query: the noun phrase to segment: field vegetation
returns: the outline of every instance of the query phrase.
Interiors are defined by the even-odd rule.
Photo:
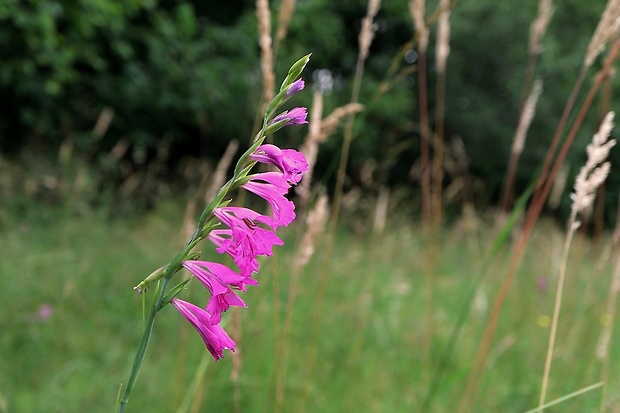
[[[120,383],[127,378],[156,286],[142,295],[132,289],[149,274],[172,260],[193,233],[197,217],[232,173],[291,63],[312,51],[312,58],[302,74],[307,86],[293,98],[308,109],[308,125],[283,130],[266,139],[283,147],[295,147],[305,154],[311,169],[289,197],[296,203],[297,220],[279,233],[285,244],[261,262],[258,284],[243,295],[249,309],[228,311],[221,322],[238,346],[216,363],[188,323],[167,305],[161,311],[128,411],[160,412],[520,412],[620,412],[620,379],[616,367],[620,346],[614,338],[616,299],[620,286],[617,151],[613,149],[615,66],[620,50],[620,1],[564,2],[407,1],[295,2],[291,0],[219,3],[87,0],[80,2],[14,0],[0,4],[0,46],[6,58],[0,69],[0,90],[8,105],[0,117],[0,269],[2,310],[0,322],[0,412],[115,412]],[[206,303],[210,295],[192,278],[178,297]],[[235,265],[204,243],[199,248],[202,259]],[[265,207],[234,192],[235,202],[260,210]]]

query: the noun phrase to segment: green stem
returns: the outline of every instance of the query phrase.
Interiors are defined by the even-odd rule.
[[[156,315],[163,300],[165,292],[170,281],[170,278],[164,278],[163,283],[159,291],[154,304],[149,314],[145,327],[133,364],[132,369],[125,392],[121,400],[119,413],[123,413],[128,402],[137,378],[138,373],[145,356],[151,336]]]
[[[181,252],[168,264],[164,273],[163,283],[157,294],[154,304],[148,316],[133,364],[127,386],[123,397],[121,400],[119,413],[123,413],[136,381],[138,373],[145,356],[153,329],[156,314],[161,308],[163,300],[167,291],[168,285],[173,275],[181,269],[182,262],[187,257],[189,253],[203,238],[201,233],[208,218],[212,213],[216,206],[220,204],[228,192],[232,188],[239,178],[239,171],[242,165],[246,162],[250,155],[262,142],[262,129],[254,143],[250,149],[244,154],[238,163],[235,171],[235,175],[222,187],[214,199],[203,212],[198,222],[197,229]]]
[[[138,373],[145,356],[151,337],[156,315],[161,308],[163,300],[167,291],[168,285],[173,275],[180,270],[183,260],[187,257],[189,253],[202,239],[200,236],[194,236],[178,255],[172,260],[165,270],[161,288],[159,288],[154,302],[144,327],[143,334],[138,347],[128,382],[122,399],[121,400],[119,413],[123,413],[136,381]]]

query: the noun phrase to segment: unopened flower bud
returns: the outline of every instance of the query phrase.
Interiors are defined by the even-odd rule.
[[[154,282],[164,277],[164,273],[167,266],[166,265],[159,268],[154,271],[146,278],[136,286],[135,285],[134,290],[138,290],[139,293],[142,294],[142,292],[147,290],[150,285]]]
[[[305,84],[303,80],[304,79],[298,79],[298,80],[292,83],[288,88],[286,92],[286,98],[290,97],[296,93],[304,89]]]

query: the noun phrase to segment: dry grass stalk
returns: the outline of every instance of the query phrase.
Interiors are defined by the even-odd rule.
[[[533,119],[537,102],[542,90],[542,81],[537,80],[534,84],[531,92],[522,109],[519,121],[513,141],[502,197],[502,211],[507,213],[511,207],[516,173],[518,162],[521,154],[524,148],[527,132]]]
[[[362,20],[362,27],[358,39],[359,47],[352,90],[351,94],[350,103],[356,103],[358,102],[362,79],[364,71],[364,64],[369,52],[369,48],[374,36],[374,32],[376,28],[373,23],[373,19],[376,15],[380,7],[380,0],[369,0],[366,17]],[[350,148],[353,137],[353,127],[355,116],[354,112],[349,115],[344,129],[343,138],[335,188],[331,220],[330,221],[330,230],[333,232],[338,219],[343,191]]]
[[[261,51],[261,67],[263,79],[263,97],[265,105],[273,99],[275,87],[275,80],[273,56],[271,29],[271,18],[268,0],[256,0],[256,11],[258,23],[259,44]]]
[[[541,44],[541,40],[545,33],[552,16],[552,0],[540,0],[539,4],[537,17],[532,23],[530,27],[529,48],[530,53],[535,54],[540,54],[542,50]]]
[[[279,45],[286,36],[294,10],[296,1],[294,0],[282,0],[279,10],[278,17],[278,23],[276,33],[275,43],[274,50],[277,50]]]
[[[445,108],[446,80],[446,65],[450,50],[449,42],[450,32],[450,25],[449,18],[451,9],[450,0],[441,0],[439,5],[438,28],[436,51],[436,64],[438,72],[436,90],[435,132],[433,137],[435,152],[434,150],[432,177],[432,187],[431,191],[432,199],[431,203],[433,209],[432,213],[435,230],[439,231],[442,219],[443,199],[444,155],[444,130]]]
[[[239,142],[236,140],[231,140],[228,145],[224,153],[220,159],[211,179],[210,185],[205,192],[204,201],[206,205],[214,198],[218,190],[223,186],[226,179],[226,174],[233,160],[233,158],[239,146]]]
[[[115,113],[113,109],[109,107],[105,107],[101,112],[98,117],[95,125],[93,129],[93,134],[96,140],[97,140],[104,136],[108,129],[110,124],[114,117]]]
[[[359,57],[363,62],[368,56],[370,46],[374,38],[374,34],[376,30],[376,25],[372,22],[380,7],[380,0],[369,0],[366,16],[363,18],[360,32],[358,37],[359,49]]]
[[[322,141],[319,136],[322,128],[322,124],[323,102],[323,93],[316,91],[313,95],[313,100],[312,107],[310,115],[310,121],[308,127],[308,134],[305,141],[315,141],[317,142]]]
[[[300,150],[304,155],[308,164],[308,169],[305,174],[304,178],[295,188],[296,193],[300,195],[301,199],[300,206],[304,207],[307,203],[310,195],[310,189],[313,171],[318,153],[318,148],[319,136],[321,128],[321,120],[323,108],[323,95],[318,91],[313,94],[313,102],[310,111],[310,118],[308,128],[308,133]]]
[[[549,195],[548,201],[548,205],[550,209],[554,210],[558,208],[567,185],[569,172],[570,170],[570,165],[563,165],[560,169],[555,179]]]
[[[534,116],[536,105],[542,91],[543,81],[537,80],[534,85],[530,94],[522,110],[512,147],[512,153],[520,155],[523,150],[527,132],[530,126]]]
[[[279,359],[282,362],[278,364],[275,397],[275,404],[274,413],[280,413],[282,410],[285,392],[284,379],[286,373],[289,356],[290,342],[290,332],[292,324],[294,312],[294,305],[298,290],[298,282],[301,270],[309,261],[315,251],[315,246],[320,236],[324,232],[329,214],[329,209],[328,198],[325,194],[321,194],[318,199],[314,207],[311,209],[306,218],[305,225],[306,230],[299,244],[295,260],[293,260],[290,286],[288,294],[288,298],[282,332],[282,340],[280,348]]]
[[[438,21],[437,43],[436,52],[436,61],[437,71],[441,73],[445,73],[446,64],[450,51],[449,39],[450,37],[450,26],[449,19],[451,10],[450,9],[450,0],[440,0],[440,9]]]
[[[328,199],[326,195],[322,194],[317,201],[314,207],[310,210],[306,219],[306,230],[300,242],[299,246],[293,266],[294,272],[297,273],[304,267],[305,267],[314,253],[317,240],[324,231],[328,216],[329,209],[328,206]]]
[[[547,29],[553,13],[552,0],[540,0],[537,15],[530,27],[530,34],[528,48],[528,56],[523,83],[521,100],[525,101],[530,93],[534,85],[532,85],[536,67],[537,60],[543,49],[541,43],[543,37]]]
[[[390,192],[389,188],[385,186],[381,186],[378,197],[373,221],[373,234],[378,235],[383,234],[385,228],[389,202]]]
[[[428,232],[431,221],[432,208],[430,170],[429,166],[430,162],[430,137],[428,107],[427,80],[426,79],[426,52],[428,44],[429,35],[429,31],[424,19],[425,11],[425,0],[410,0],[409,5],[409,9],[414,25],[419,54],[417,63],[418,71],[419,123],[421,143],[420,156],[421,167],[420,180],[422,192],[422,205],[423,227],[424,233]]]
[[[335,129],[339,126],[343,119],[349,116],[362,111],[365,107],[361,104],[357,103],[350,103],[334,110],[325,118],[321,122],[321,127],[320,132],[317,136],[317,141],[322,142],[326,140],[328,136],[334,133]]]
[[[579,226],[577,219],[577,214],[590,207],[593,203],[596,190],[605,180],[609,172],[610,164],[606,160],[610,150],[615,144],[615,140],[608,140],[610,134],[613,127],[614,112],[609,112],[605,117],[598,131],[594,134],[592,142],[587,148],[588,159],[576,178],[575,191],[571,196],[573,203],[559,271],[559,275],[547,352],[539,402],[539,411],[543,411],[542,407],[545,403],[553,355],[559,317],[562,301],[564,281],[565,282],[568,257],[573,236]]]
[[[596,349],[596,357],[600,360],[604,362],[609,359],[611,339],[613,328],[617,295],[620,290],[620,257],[616,256],[614,263],[614,269],[612,275],[611,285],[606,306],[603,330]],[[603,376],[601,381],[605,382],[608,380]],[[608,362],[603,365],[607,366]]]
[[[499,317],[514,275],[519,264],[528,240],[539,217],[553,183],[561,167],[581,125],[603,81],[608,75],[613,64],[620,54],[620,40],[615,40],[601,70],[597,75],[587,95],[583,101],[574,121],[552,166],[551,162],[569,116],[586,74],[585,65],[581,70],[577,81],[574,86],[555,133],[540,175],[538,179],[538,187],[527,210],[523,228],[517,240],[507,273],[504,277],[492,308],[490,317],[480,343],[460,401],[459,412],[475,403],[481,376],[486,364],[488,349],[493,338]]]
[[[602,14],[598,24],[588,46],[583,66],[590,67],[596,58],[602,51],[606,45],[610,40],[618,35],[620,28],[620,0],[608,0],[607,4]]]
[[[613,259],[613,269],[609,292],[607,299],[604,326],[596,350],[596,357],[600,360],[602,365],[601,372],[601,382],[607,384],[609,377],[609,363],[611,342],[615,318],[617,297],[620,290],[620,204],[617,213],[616,227],[613,234],[613,243],[612,247]],[[600,412],[608,411],[607,406],[606,394],[607,386],[604,386],[602,390]]]
[[[592,205],[596,190],[604,181],[609,173],[610,163],[605,161],[609,154],[610,149],[615,145],[616,141],[608,139],[613,128],[614,112],[609,112],[604,118],[598,131],[594,136],[592,142],[588,145],[586,149],[588,156],[587,162],[582,168],[576,178],[575,187],[575,192],[571,196],[573,203],[572,210],[576,213],[583,211]]]
[[[425,13],[425,0],[410,0],[409,4],[409,8],[412,18],[414,22],[417,40],[418,45],[421,52],[426,52],[428,46],[429,36],[429,32],[428,28],[425,23],[424,17]]]
[[[419,129],[421,143],[420,148],[420,184],[422,192],[422,229],[425,237],[431,235],[438,235],[441,219],[441,192],[432,190],[431,183],[430,146],[430,138],[431,134],[429,118],[427,83],[426,54],[429,38],[429,31],[425,21],[425,0],[410,0],[409,5],[410,13],[414,24],[419,55],[417,60],[418,74]],[[435,324],[434,320],[433,299],[433,282],[432,275],[438,255],[438,248],[437,237],[433,237],[433,247],[431,253],[425,256],[424,272],[424,291],[425,321],[423,343],[423,357],[430,357]],[[435,172],[439,173],[434,177],[437,186],[442,165],[435,161]],[[436,230],[434,234],[430,233],[433,216]],[[442,140],[434,135],[437,142],[443,151]]]
[[[243,363],[241,345],[235,348],[235,352],[231,354],[232,366],[230,377],[233,384],[233,413],[241,413],[241,393],[239,381],[239,378]],[[231,325],[230,331],[234,333],[234,340],[238,342],[242,342],[242,333],[239,307],[232,310]]]
[[[309,169],[304,176],[304,178],[296,188],[296,192],[302,197],[302,204],[306,202],[310,192],[310,188],[312,180],[312,173],[318,153],[318,144],[325,141],[328,137],[334,133],[336,129],[346,117],[359,112],[363,110],[364,106],[357,103],[350,103],[335,109],[326,118],[321,119],[323,106],[322,99],[322,95],[317,91],[314,95],[313,103],[310,115],[309,132],[300,150],[304,155],[309,165]]]
[[[310,333],[309,348],[305,363],[305,374],[307,378],[304,382],[299,413],[305,413],[307,399],[309,395],[310,385],[309,379],[315,366],[316,344],[319,335],[320,319],[323,312],[322,308],[331,259],[330,254],[326,254],[320,269],[318,283],[315,293],[316,297]],[[339,218],[350,148],[354,137],[353,133],[354,113],[348,115],[344,130],[334,192],[333,204],[324,246],[326,251],[331,251],[335,241],[336,226]],[[367,18],[363,23],[362,32],[359,37],[359,48],[351,94],[350,103],[358,103],[364,68],[365,59],[368,55],[370,44],[374,35],[374,28],[372,24],[372,19],[378,12],[380,5],[380,0],[369,0]]]

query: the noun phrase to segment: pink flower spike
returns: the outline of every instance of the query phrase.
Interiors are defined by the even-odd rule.
[[[227,334],[221,326],[212,323],[212,317],[208,312],[192,304],[173,297],[171,303],[193,326],[198,332],[202,338],[208,350],[216,361],[223,357],[223,350],[227,349],[234,352],[235,348],[235,343]]]
[[[202,261],[184,261],[182,265],[186,268],[208,289],[212,296],[206,308],[207,312],[212,316],[211,322],[214,324],[219,324],[223,312],[227,311],[230,306],[247,307],[244,301],[232,290],[231,286],[244,291],[246,290],[245,284],[257,285],[257,281],[248,277],[244,277],[238,274],[224,265],[217,263]]]
[[[286,226],[294,220],[295,216],[294,210],[295,206],[293,202],[289,200],[285,197],[290,187],[286,179],[280,173],[274,172],[258,173],[252,177],[250,181],[243,185],[242,187],[266,200],[271,205],[273,212],[273,221],[278,226]]]
[[[283,150],[272,144],[264,144],[257,148],[257,150],[249,157],[253,160],[260,162],[274,165],[282,172],[290,184],[296,184],[301,180],[303,175],[308,169],[308,164],[303,154],[293,149],[285,149]]]
[[[270,123],[270,125],[281,121],[286,120],[283,126],[304,124],[308,123],[306,119],[307,115],[307,111],[305,107],[297,107],[290,110],[291,111],[286,111],[275,117]]]

